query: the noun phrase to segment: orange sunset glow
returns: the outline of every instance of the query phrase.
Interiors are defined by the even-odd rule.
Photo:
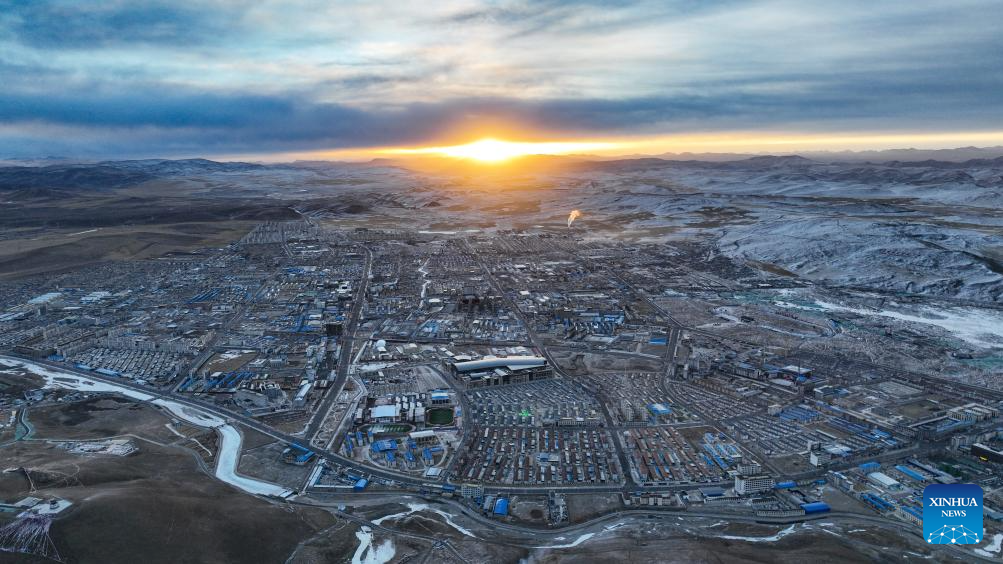
[[[294,159],[326,159],[363,160],[385,157],[444,157],[488,165],[502,164],[527,156],[592,155],[606,157],[619,157],[629,155],[656,155],[668,153],[762,153],[812,151],[829,151],[873,149],[877,150],[908,146],[919,149],[929,149],[970,144],[1003,145],[1003,131],[961,131],[928,133],[910,132],[856,132],[820,134],[801,132],[768,132],[737,131],[729,132],[687,133],[651,136],[628,136],[612,138],[571,140],[565,139],[549,141],[504,139],[499,135],[486,135],[464,143],[447,144],[430,141],[427,146],[358,148],[340,150],[287,153],[275,155],[230,155],[234,157],[271,160]]]
[[[520,157],[532,155],[564,155],[592,151],[615,149],[620,144],[613,142],[528,142],[508,141],[489,138],[484,138],[469,143],[449,146],[414,148],[382,149],[376,152],[383,154],[444,156],[472,160],[487,163],[497,163]]]

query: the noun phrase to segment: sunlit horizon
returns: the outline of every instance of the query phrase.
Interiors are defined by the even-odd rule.
[[[221,160],[261,160],[277,162],[288,160],[334,160],[361,161],[391,157],[444,157],[489,165],[503,163],[527,156],[639,157],[689,153],[788,154],[822,152],[902,150],[946,150],[972,146],[1003,146],[1003,131],[911,132],[864,132],[823,134],[804,132],[745,132],[729,132],[571,140],[563,139],[550,141],[509,139],[491,135],[473,137],[470,142],[447,144],[430,143],[424,146],[382,147],[365,147],[265,155],[257,154],[239,154],[217,155]]]
[[[541,142],[510,141],[487,137],[468,143],[456,145],[416,148],[393,148],[377,150],[376,154],[391,155],[424,155],[443,156],[478,161],[484,163],[498,163],[521,157],[537,155],[565,155],[587,151],[609,150],[619,146],[614,142]]]

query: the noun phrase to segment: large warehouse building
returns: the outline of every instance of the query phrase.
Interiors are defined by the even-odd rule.
[[[451,373],[455,378],[463,380],[468,387],[491,386],[526,382],[553,377],[553,370],[546,358],[535,356],[510,356],[508,357],[486,357],[481,359],[462,362],[452,362],[448,364]]]

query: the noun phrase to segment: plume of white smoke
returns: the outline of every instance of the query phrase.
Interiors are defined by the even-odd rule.
[[[568,228],[570,228],[573,222],[583,214],[578,210],[576,209],[571,211],[568,218],[567,223]]]

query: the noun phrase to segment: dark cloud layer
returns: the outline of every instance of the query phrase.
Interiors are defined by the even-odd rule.
[[[83,1],[15,0],[0,3],[9,32],[25,45],[46,49],[95,48],[143,44],[190,45],[213,41],[226,31],[224,14],[210,9],[200,9],[196,6],[185,7],[176,2],[143,0],[107,3]]]
[[[763,2],[492,2],[479,7],[400,8],[371,3],[323,8],[326,3],[286,6],[256,3],[0,1],[0,156],[63,152],[112,156],[281,152],[424,143],[489,122],[558,137],[750,130],[850,131],[1003,129],[1003,40],[988,21],[1003,11],[997,3],[964,2],[952,8],[921,0],[909,8],[876,6],[853,14],[825,3]],[[798,9],[806,16],[803,28],[792,24]]]

